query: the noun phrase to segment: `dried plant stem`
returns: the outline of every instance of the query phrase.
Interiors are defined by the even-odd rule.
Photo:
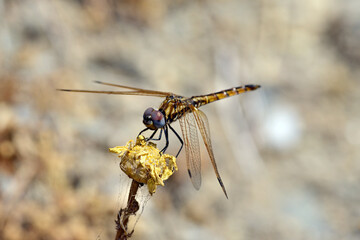
[[[128,226],[129,218],[131,215],[135,215],[136,213],[139,209],[139,204],[136,199],[135,197],[138,190],[140,184],[137,182],[133,180],[130,188],[127,205],[126,208],[120,210],[117,217],[116,223],[117,227],[116,226],[117,231],[116,235],[115,240],[125,240],[131,237],[132,234],[134,230],[132,230],[129,234],[128,230]]]

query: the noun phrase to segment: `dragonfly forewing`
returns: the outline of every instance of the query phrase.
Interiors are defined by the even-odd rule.
[[[193,185],[195,189],[199,190],[201,186],[201,162],[200,149],[198,135],[197,131],[196,122],[194,115],[190,113],[186,113],[183,117],[179,119],[181,129],[183,136],[183,140],[185,145],[186,157],[187,166],[189,175]]]
[[[95,83],[110,86],[127,89],[126,91],[108,91],[88,90],[68,89],[58,89],[56,90],[63,91],[71,92],[92,93],[106,94],[123,95],[132,95],[145,96],[162,97],[166,97],[174,94],[168,92],[164,92],[160,91],[143,89],[139,88],[121,85],[117,84],[95,81]]]

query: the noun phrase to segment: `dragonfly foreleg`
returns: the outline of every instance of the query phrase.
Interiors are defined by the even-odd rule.
[[[147,139],[147,141],[151,140],[155,141],[159,141],[161,138],[162,137],[162,133],[163,129],[160,130],[160,132],[159,137],[155,139],[156,138],[153,138],[156,133],[158,129],[156,130],[155,130],[151,136]]]
[[[156,131],[155,129],[149,138],[146,138],[146,141],[153,140],[154,135],[155,135],[158,130],[157,128]]]
[[[147,128],[143,129],[143,130],[139,132],[138,136],[139,136],[144,132],[150,129],[151,128]]]
[[[181,144],[181,146],[177,154],[176,155],[177,158],[180,153],[182,149],[184,144],[182,139],[176,131],[169,125],[168,124],[169,127],[177,137],[179,140]]]

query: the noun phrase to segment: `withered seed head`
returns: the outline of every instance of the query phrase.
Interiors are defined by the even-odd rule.
[[[164,181],[168,179],[174,172],[176,170],[178,170],[175,157],[167,154],[161,154],[159,149],[156,148],[156,144],[151,142],[147,142],[141,134],[136,140],[135,145],[132,139],[124,146],[118,146],[113,148],[109,148],[109,152],[117,153],[121,159],[120,166],[121,170],[126,174],[132,179],[140,183],[147,184],[150,194],[153,194],[156,190],[157,185],[161,185],[164,186]]]

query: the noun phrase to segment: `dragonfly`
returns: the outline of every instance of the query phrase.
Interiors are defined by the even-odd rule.
[[[169,131],[171,130],[179,140],[181,145],[176,156],[177,157],[185,144],[186,159],[188,174],[195,189],[199,190],[201,186],[201,165],[200,148],[198,134],[199,131],[209,156],[218,181],[227,199],[228,195],[218,169],[215,159],[211,142],[209,122],[207,117],[204,112],[199,109],[200,107],[216,101],[260,88],[262,86],[253,84],[240,86],[208,94],[186,97],[169,92],[151,90],[98,81],[95,81],[95,83],[124,89],[120,91],[77,90],[75,89],[57,89],[61,91],[104,94],[127,95],[148,96],[165,98],[158,109],[150,107],[145,110],[143,116],[143,122],[146,127],[139,134],[149,130],[153,131],[148,140],[161,140],[163,132],[165,136],[165,145],[161,152],[164,153],[167,149],[169,145]],[[179,120],[181,130],[183,138],[180,136],[170,124]],[[160,130],[158,138],[153,137]]]

